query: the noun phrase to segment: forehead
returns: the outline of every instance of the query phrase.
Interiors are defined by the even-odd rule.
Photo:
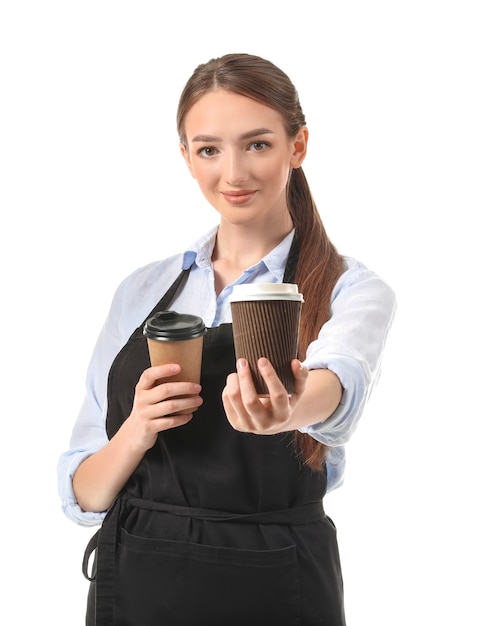
[[[185,128],[188,140],[199,134],[211,135],[219,137],[224,137],[234,134],[241,134],[256,128],[267,128],[276,133],[284,131],[284,121],[282,115],[274,109],[251,98],[225,90],[218,90],[206,94],[199,99],[187,113],[185,121]]]

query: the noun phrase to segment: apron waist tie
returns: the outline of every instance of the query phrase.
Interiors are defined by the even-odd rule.
[[[292,525],[308,523],[325,519],[325,514],[322,501],[314,502],[286,509],[247,514],[161,503],[139,498],[118,498],[108,513],[102,525],[89,542],[85,551],[82,568],[85,577],[91,581],[96,580],[96,601],[97,619],[96,624],[100,626],[112,626],[114,613],[113,592],[115,554],[118,537],[119,522],[122,511],[129,507],[162,512],[214,522],[230,522],[260,524],[275,524]],[[88,574],[88,566],[89,558],[96,550],[95,562],[92,573]],[[96,551],[98,547],[102,549]]]
[[[126,506],[129,507],[168,513],[175,515],[216,522],[232,522],[258,524],[275,524],[292,525],[303,524],[324,519],[325,514],[322,501],[314,502],[286,509],[254,513],[236,513],[212,509],[183,506],[157,502],[139,498],[129,498],[126,502]]]

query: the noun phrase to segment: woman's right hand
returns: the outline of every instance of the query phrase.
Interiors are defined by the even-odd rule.
[[[154,445],[159,432],[186,424],[192,419],[193,413],[203,402],[200,396],[201,386],[195,383],[172,381],[168,380],[180,373],[180,366],[176,364],[149,367],[142,374],[136,386],[132,411],[116,433],[103,448],[85,459],[79,466],[73,478],[73,488],[80,507],[85,511],[99,512],[107,510],[114,500],[142,459],[146,451]]]
[[[126,426],[130,429],[133,444],[138,445],[143,452],[149,449],[154,445],[159,432],[181,426],[189,422],[193,416],[193,412],[204,402],[200,396],[201,386],[195,383],[174,381],[169,381],[170,377],[175,376],[180,373],[181,367],[177,364],[166,364],[148,368],[141,375],[135,389],[135,394],[132,411],[126,421]]]

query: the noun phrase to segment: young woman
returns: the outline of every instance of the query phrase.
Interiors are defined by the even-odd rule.
[[[324,494],[341,483],[344,467],[344,445],[356,426],[379,371],[381,356],[395,308],[394,294],[386,283],[356,260],[340,256],[328,238],[301,167],[306,156],[308,132],[296,90],[286,74],[267,60],[247,54],[230,54],[197,67],[180,98],[177,118],[181,153],[203,194],[220,215],[219,225],[180,254],[136,270],[119,286],[89,365],[86,398],[74,428],[70,448],[59,461],[60,494],[66,515],[81,525],[103,524],[85,554],[96,546],[96,565],[88,601],[87,624],[139,625],[344,625],[343,587],[335,528],[323,509]],[[244,282],[295,282],[304,296],[300,337],[300,359],[292,363],[296,389],[289,397],[269,361],[261,358],[258,366],[269,390],[269,398],[257,397],[246,361],[235,362],[229,299],[233,286]],[[180,372],[176,363],[151,368],[142,326],[155,311],[169,309],[201,316],[208,330],[204,338],[201,384],[157,381]]]

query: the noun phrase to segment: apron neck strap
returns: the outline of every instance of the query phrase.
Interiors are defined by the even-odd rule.
[[[164,295],[147,317],[147,319],[159,311],[167,309],[174,298],[179,289],[183,286],[187,279],[191,268],[182,269],[178,276]],[[294,237],[289,252],[284,275],[283,282],[288,283],[293,283],[295,279],[295,275],[299,252],[299,246],[295,235]]]

